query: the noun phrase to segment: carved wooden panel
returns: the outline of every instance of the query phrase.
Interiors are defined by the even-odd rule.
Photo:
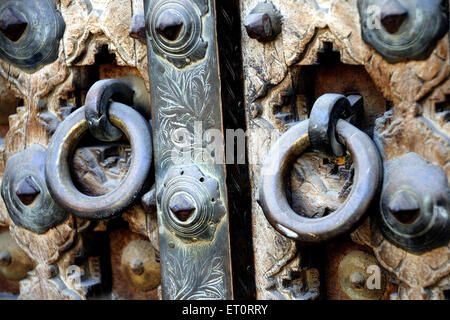
[[[46,146],[59,123],[75,109],[83,105],[87,90],[97,80],[107,78],[139,77],[148,89],[146,48],[143,42],[129,36],[133,16],[143,13],[143,1],[58,0],[47,2],[55,7],[56,13],[65,23],[64,34],[51,46],[58,52],[55,60],[47,60],[37,71],[25,72],[4,60],[0,61],[1,120],[0,127],[3,143],[0,151],[1,177],[8,159],[35,144]],[[1,291],[15,295],[20,299],[85,299],[90,298],[127,299],[131,298],[158,299],[158,277],[151,276],[156,283],[143,291],[133,286],[110,265],[120,262],[124,243],[134,238],[145,242],[153,249],[151,253],[154,265],[158,266],[158,244],[156,228],[156,216],[145,212],[139,205],[126,212],[118,226],[116,222],[109,223],[84,221],[69,215],[63,222],[41,234],[37,234],[15,224],[10,218],[2,198],[0,202],[0,225],[8,229],[13,239],[31,260],[33,267],[23,280],[12,283],[0,275]],[[73,166],[77,183],[83,191],[94,195],[104,193],[114,188],[127,173],[129,153],[127,142],[123,145],[103,146],[88,141],[75,152]],[[148,94],[143,94],[140,101],[149,109]],[[125,229],[123,240],[112,236]],[[35,26],[30,23],[28,32],[33,32]]]
[[[378,51],[363,39],[361,23],[366,23],[365,11],[359,12],[357,0],[347,1],[334,0],[316,1],[273,0],[274,12],[264,11],[270,18],[274,14],[281,15],[281,30],[278,36],[267,40],[261,35],[274,26],[264,25],[266,18],[249,17],[258,9],[259,0],[243,0],[241,4],[241,19],[250,22],[242,26],[242,42],[245,90],[245,105],[249,130],[248,149],[252,187],[253,234],[257,296],[261,299],[313,299],[317,297],[317,286],[300,275],[325,265],[316,277],[329,288],[327,298],[348,298],[336,282],[338,274],[329,267],[344,258],[345,254],[329,253],[334,244],[324,244],[313,248],[289,239],[277,232],[267,221],[258,203],[258,183],[261,167],[268,151],[277,139],[296,122],[308,118],[314,101],[324,93],[358,94],[364,97],[364,116],[357,126],[375,140],[385,161],[393,160],[409,152],[413,152],[444,170],[449,178],[449,154],[448,95],[450,88],[449,71],[449,37],[439,30],[431,31],[425,45],[430,48],[429,55],[424,56],[423,52],[404,57],[400,63],[388,62]],[[373,255],[383,273],[388,274],[399,287],[390,288],[391,295],[384,295],[383,299],[443,299],[445,290],[449,289],[448,282],[449,272],[448,245],[417,255],[403,250],[390,243],[381,233],[375,219],[379,214],[378,203],[374,203],[364,219],[364,223],[351,234],[351,239]],[[290,177],[291,206],[298,212],[319,216],[333,211],[342,204],[352,184],[345,172],[349,167],[345,159],[330,159],[323,155],[307,153],[297,160]],[[412,11],[409,11],[408,25],[402,26],[404,17],[394,15],[390,23],[398,23],[397,29],[389,31],[401,33],[410,42],[405,28],[425,28],[420,20],[414,20]],[[389,16],[389,11],[404,6],[412,10],[406,2],[387,1],[393,9],[382,7],[383,1],[371,1],[372,6],[378,4],[382,17]],[[438,21],[449,12],[437,2],[432,5]],[[407,54],[399,46],[397,54]],[[388,29],[381,18],[380,27]],[[356,244],[343,245],[351,249]],[[419,4],[415,10],[424,9]]]

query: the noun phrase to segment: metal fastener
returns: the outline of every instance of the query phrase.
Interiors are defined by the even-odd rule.
[[[352,273],[349,278],[350,282],[355,289],[361,289],[364,287],[365,283],[365,279],[364,275],[360,272],[358,271],[353,273]]]
[[[144,268],[144,264],[141,259],[137,258],[138,259],[134,259],[130,264],[130,267],[134,274],[138,275],[142,275],[143,274],[145,270]]]
[[[12,257],[10,252],[7,250],[5,250],[0,253],[0,265],[3,266],[8,266],[10,265],[12,261]]]
[[[24,16],[11,8],[6,8],[0,15],[0,31],[9,39],[14,42],[18,41],[24,33],[28,25],[28,23]]]
[[[144,43],[146,43],[146,35],[145,18],[143,13],[141,13],[133,15],[130,27],[129,33],[130,37],[131,37],[140,41]]]
[[[156,31],[162,36],[166,39],[170,41],[175,41],[179,36],[182,30],[184,24],[182,18],[174,10],[168,9],[161,13],[156,23]]]
[[[127,245],[122,254],[121,261],[121,269],[127,280],[132,286],[142,291],[148,291],[157,288],[161,281],[161,277],[160,264],[156,261],[154,248],[149,241],[143,240],[133,240]]]
[[[343,292],[352,300],[379,300],[385,295],[387,281],[385,276],[381,269],[379,274],[372,274],[369,269],[378,266],[376,258],[367,252],[359,250],[353,250],[346,254],[342,259],[338,267],[338,276],[339,284]],[[377,281],[379,286],[372,288],[367,283],[372,281],[372,277],[379,277]]]
[[[250,38],[256,39],[261,42],[265,42],[269,41],[274,40],[281,31],[281,17],[279,13],[275,7],[270,1],[266,3],[259,3],[250,13],[245,19],[244,22],[245,27]]]
[[[406,8],[402,6],[398,0],[388,0],[383,6],[381,10],[380,17],[381,23],[386,30],[387,31],[392,34],[396,33],[402,25],[406,20],[408,16],[408,12]]]
[[[29,205],[33,203],[36,198],[40,193],[40,189],[39,188],[31,177],[26,177],[19,185],[16,191],[17,196],[23,204],[28,206]]]
[[[170,199],[169,207],[171,211],[179,220],[184,222],[186,221],[192,216],[196,209],[195,203],[194,202],[191,198],[186,195],[182,194],[176,194],[175,196]]]

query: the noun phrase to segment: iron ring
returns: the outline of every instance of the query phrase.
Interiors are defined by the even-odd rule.
[[[309,120],[302,121],[287,131],[275,144],[270,151],[262,168],[259,184],[259,203],[266,217],[272,226],[283,235],[292,239],[307,242],[318,242],[325,241],[344,233],[352,228],[365,213],[376,194],[381,184],[382,174],[382,163],[378,150],[370,138],[364,133],[345,120],[340,119],[337,123],[336,130],[339,139],[348,149],[352,155],[355,171],[352,189],[349,195],[340,208],[334,212],[324,217],[315,219],[303,217],[292,210],[287,199],[285,189],[287,178],[293,163],[310,145],[308,130]]]
[[[69,167],[70,159],[78,143],[88,130],[88,125],[85,116],[85,107],[78,109],[59,125],[50,142],[45,165],[46,180],[50,194],[64,209],[78,217],[92,220],[109,219],[118,215],[131,204],[138,197],[150,170],[152,158],[152,140],[149,124],[139,113],[128,106],[114,102],[109,107],[109,116],[112,123],[123,131],[128,138],[132,149],[130,166],[126,176],[115,190],[102,196],[94,197],[81,193],[75,186],[72,180]]]

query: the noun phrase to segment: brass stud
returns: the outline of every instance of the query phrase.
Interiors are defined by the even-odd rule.
[[[137,258],[130,263],[130,268],[133,272],[134,274],[138,275],[142,275],[145,269],[144,270],[144,265],[141,259]]]

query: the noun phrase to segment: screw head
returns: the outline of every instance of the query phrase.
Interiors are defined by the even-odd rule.
[[[27,206],[31,205],[40,193],[40,191],[39,187],[31,177],[26,177],[19,185],[17,191],[16,189],[16,194],[17,196],[23,204]]]
[[[24,33],[28,25],[28,23],[24,17],[11,8],[7,8],[0,13],[0,31],[9,39],[14,42],[18,41]]]
[[[12,260],[12,258],[11,253],[7,250],[3,250],[5,251],[0,252],[0,266],[5,266],[5,267],[11,264]]]
[[[399,30],[401,26],[406,20],[408,16],[408,10],[404,7],[402,5],[398,0],[388,0],[383,6],[381,10],[381,16],[380,14],[381,23],[387,32],[391,33],[391,34],[395,33]]]
[[[174,41],[178,38],[180,34],[184,24],[182,18],[176,13],[172,10],[166,10],[159,16],[156,25],[156,30],[161,36],[170,41]]]

